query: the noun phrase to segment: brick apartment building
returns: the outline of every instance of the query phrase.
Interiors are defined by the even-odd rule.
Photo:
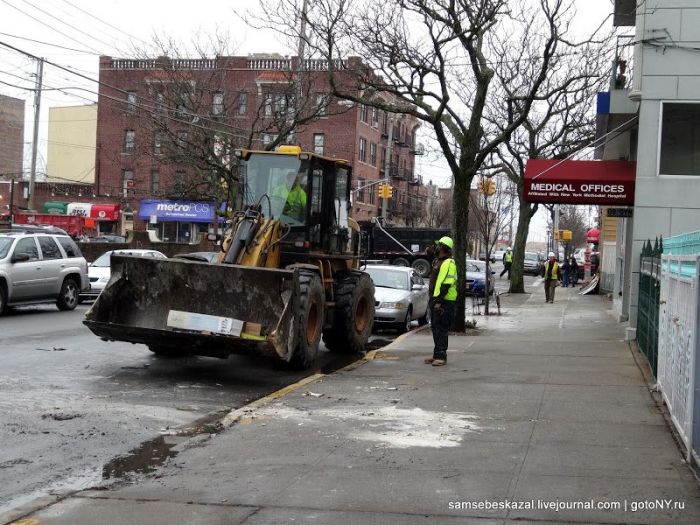
[[[133,227],[143,230],[149,221],[148,212],[153,201],[178,199],[177,191],[183,180],[199,175],[203,168],[167,156],[169,149],[192,150],[192,154],[205,158],[201,151],[204,143],[215,143],[223,136],[228,146],[262,149],[276,139],[299,145],[305,150],[348,160],[353,165],[353,217],[362,222],[380,214],[381,206],[377,182],[384,178],[390,178],[394,197],[388,204],[390,223],[418,225],[423,215],[428,192],[414,174],[415,156],[422,153],[414,138],[419,124],[413,117],[392,115],[367,107],[330,99],[326,82],[327,62],[318,60],[305,60],[302,69],[296,58],[253,55],[246,57],[220,57],[213,59],[116,59],[106,56],[100,57],[95,190],[97,195],[118,198],[124,210],[134,210]],[[163,239],[183,241],[204,230],[205,224],[188,223],[175,217],[156,217],[157,228]],[[285,123],[274,118],[296,111],[301,114],[302,108],[315,114],[285,137],[277,138]],[[174,86],[184,86],[188,94],[177,93]],[[292,85],[302,72],[306,80]],[[192,195],[180,199],[194,201],[197,195]],[[386,161],[388,147],[390,160]]]
[[[6,176],[10,175],[19,176],[22,174],[23,166],[23,156],[24,134],[25,100],[0,95],[0,174]]]

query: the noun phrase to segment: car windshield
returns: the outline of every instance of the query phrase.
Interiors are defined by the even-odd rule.
[[[6,257],[12,244],[14,239],[11,237],[0,237],[0,259]]]
[[[537,253],[530,252],[526,252],[524,258],[528,260],[535,260],[535,261],[539,260],[539,257]]]
[[[476,271],[485,272],[486,270],[486,263],[483,261],[469,261],[468,265],[469,264],[471,264],[476,267],[476,270],[468,270],[471,271]]]
[[[474,263],[467,263],[467,272],[480,273],[481,273],[486,270],[482,270],[479,266]]]
[[[111,251],[105,253],[96,259],[92,264],[93,267],[108,267],[110,266],[111,256]]]
[[[371,277],[376,287],[380,287],[404,290],[409,290],[409,280],[408,273],[402,271],[398,271],[390,269],[368,268],[366,270]]]

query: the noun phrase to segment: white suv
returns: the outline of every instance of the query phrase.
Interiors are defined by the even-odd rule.
[[[80,292],[90,288],[87,272],[87,264],[78,247],[68,235],[31,231],[33,232],[0,232],[0,314],[9,306],[48,303],[55,302],[59,310],[72,310],[77,306]]]

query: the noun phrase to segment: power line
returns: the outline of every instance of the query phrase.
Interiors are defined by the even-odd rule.
[[[95,41],[107,46],[109,48],[113,47],[113,45],[106,42],[69,23],[63,20],[59,17],[53,14],[48,12],[41,8],[35,5],[27,0],[21,0],[21,1],[39,11],[43,13],[51,18],[56,20],[62,24],[94,40]]]
[[[109,27],[133,39],[133,40],[137,40],[145,44],[148,43],[147,42],[117,27],[106,21],[87,11],[67,0],[61,0],[66,4],[94,19],[108,27]]]
[[[84,50],[65,46],[31,38],[7,33],[3,32],[0,32],[0,35],[41,44],[62,49],[90,55],[93,56],[96,54],[93,52]]]
[[[0,0],[3,3],[11,7],[16,10],[35,21],[48,28],[67,38],[72,41],[82,45],[85,43],[78,40],[63,32],[38,18],[35,17],[18,7],[10,3],[6,0]],[[97,54],[102,54],[97,50],[90,46],[86,46]]]

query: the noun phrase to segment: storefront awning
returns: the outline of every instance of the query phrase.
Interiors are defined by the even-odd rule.
[[[213,202],[199,201],[182,201],[160,200],[142,200],[139,205],[138,218],[145,221],[150,221],[153,216],[159,222],[167,221],[182,222],[189,222],[214,223],[215,204]]]
[[[44,213],[50,214],[54,214],[67,215],[67,208],[69,203],[65,202],[55,201],[48,201],[43,204],[42,211]]]
[[[541,203],[620,205],[634,205],[634,193],[636,173],[636,163],[627,161],[586,161],[529,159],[526,168],[524,186],[524,198],[526,202]]]

